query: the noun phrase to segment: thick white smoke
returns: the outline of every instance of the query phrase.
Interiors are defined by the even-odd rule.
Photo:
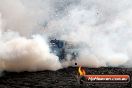
[[[20,36],[19,33],[20,31],[15,32],[14,30],[12,31],[11,29],[6,31],[5,31],[3,27],[2,22],[1,15],[0,18],[0,41],[0,70],[13,71],[30,71],[47,70],[56,70],[61,68],[62,67],[60,62],[59,61],[58,57],[56,56],[52,53],[50,53],[50,49],[48,44],[46,40],[46,37],[44,37],[40,35],[33,35],[29,38],[28,38],[25,36]],[[18,19],[17,21],[19,21]],[[34,26],[33,24],[32,26]],[[26,19],[25,20],[26,22]]]
[[[56,70],[63,67],[68,66],[73,66],[74,62],[78,62],[78,65],[89,66],[97,66],[95,67],[104,66],[120,66],[120,65],[132,67],[131,55],[132,49],[131,42],[132,36],[132,1],[124,0],[112,0],[108,1],[104,0],[99,1],[95,0],[9,0],[0,0],[0,69],[10,71],[24,71],[49,70]],[[59,62],[59,57],[52,53],[48,43],[48,37],[53,37],[57,39],[63,40],[79,46],[79,55],[76,61],[72,61],[68,60],[70,57],[67,58],[67,61]]]
[[[30,39],[25,38],[10,32],[6,32],[5,34],[1,34],[0,40],[1,38],[0,47],[0,68],[1,70],[14,71],[29,71],[46,70],[56,70],[62,67],[58,59],[58,57],[51,53],[50,54],[50,49],[47,43],[43,37],[38,35],[35,35]]]
[[[122,65],[127,66],[131,66],[131,54],[130,56],[131,51],[131,47],[130,47],[132,35],[131,36],[132,31],[131,26],[131,12],[132,8],[131,1],[123,0],[122,1],[116,0],[107,1],[103,0],[99,1],[93,0],[95,1],[87,0],[82,0],[76,5],[78,6],[69,7],[67,14],[63,18],[56,21],[56,20],[49,22],[48,29],[48,31],[57,33],[58,35],[58,31],[60,35],[59,37],[60,39],[72,42],[74,44],[78,44],[84,47],[80,49],[80,53],[79,58],[77,61],[79,65],[90,66],[97,66],[95,67],[102,66],[118,66]]]

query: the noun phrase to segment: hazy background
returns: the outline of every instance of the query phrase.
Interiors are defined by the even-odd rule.
[[[0,0],[0,69],[10,71],[26,71],[49,70],[56,70],[65,67],[70,66],[74,66],[74,62],[78,62],[78,65],[99,67],[102,66],[119,66],[121,65],[127,67],[132,67],[132,35],[132,1],[130,0],[71,0]],[[79,45],[79,56],[77,60],[72,62],[68,60],[64,62],[60,62],[57,56],[52,53],[50,53],[50,49],[48,43],[48,37],[54,37],[54,38],[70,42],[74,45]]]

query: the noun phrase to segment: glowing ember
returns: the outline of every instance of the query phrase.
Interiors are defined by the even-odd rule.
[[[81,69],[81,65],[78,70],[78,71],[80,75],[81,76],[86,75],[86,73],[84,69],[82,67]]]

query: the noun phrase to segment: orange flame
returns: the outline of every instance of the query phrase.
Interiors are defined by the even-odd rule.
[[[85,70],[81,68],[81,65],[78,70],[78,71],[80,75],[81,76],[86,75],[86,74]]]

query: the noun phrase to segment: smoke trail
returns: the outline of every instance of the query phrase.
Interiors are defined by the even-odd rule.
[[[131,27],[131,16],[130,18],[131,11],[131,7],[132,9],[130,2],[125,0],[121,1],[117,1],[113,0],[108,3],[104,0],[102,0],[102,2],[88,0],[88,1],[81,0],[81,2],[76,6],[74,6],[68,10],[68,14],[63,17],[63,18],[56,21],[51,21],[48,26],[48,31],[52,31],[56,33],[58,36],[58,31],[59,33],[59,38],[63,40],[72,42],[74,44],[78,44],[84,47],[80,49],[79,57],[78,61],[77,59],[78,64],[86,66],[92,66],[94,65],[98,67],[99,66],[121,66],[119,65],[129,66],[128,62],[131,63],[131,56],[127,53],[131,53],[131,48],[128,49],[130,43],[131,45],[131,37],[132,39],[131,32],[132,34]]]
[[[95,67],[104,66],[118,66],[122,65],[132,67],[131,62],[132,64],[131,58],[132,58],[131,54],[132,50],[131,44],[132,34],[132,20],[131,16],[132,12],[132,8],[131,1],[125,0],[119,1],[121,0],[113,0],[109,1],[103,0],[99,1],[95,0],[62,0],[64,1],[56,0],[11,0],[13,1],[5,0],[0,0],[0,59],[0,70],[17,71],[26,71],[47,70],[45,69],[52,70],[56,70],[63,67],[68,66],[72,66],[76,61],[78,65],[89,66],[97,66]],[[59,57],[52,53],[50,48],[48,42],[49,37],[53,37],[57,39],[69,42],[76,46],[77,44],[79,51],[79,55],[76,60],[72,61],[68,59],[73,57],[67,56],[67,61],[61,62],[59,61]]]
[[[56,70],[61,68],[61,65],[57,56],[56,56],[52,53],[50,53],[50,49],[45,37],[38,35],[33,35],[31,38],[27,38],[23,36],[20,36],[17,32],[9,31],[4,32],[0,31],[1,32],[0,37],[1,41],[0,42],[0,70],[15,71],[30,71],[47,70]],[[0,19],[0,29],[2,29],[2,23]]]

